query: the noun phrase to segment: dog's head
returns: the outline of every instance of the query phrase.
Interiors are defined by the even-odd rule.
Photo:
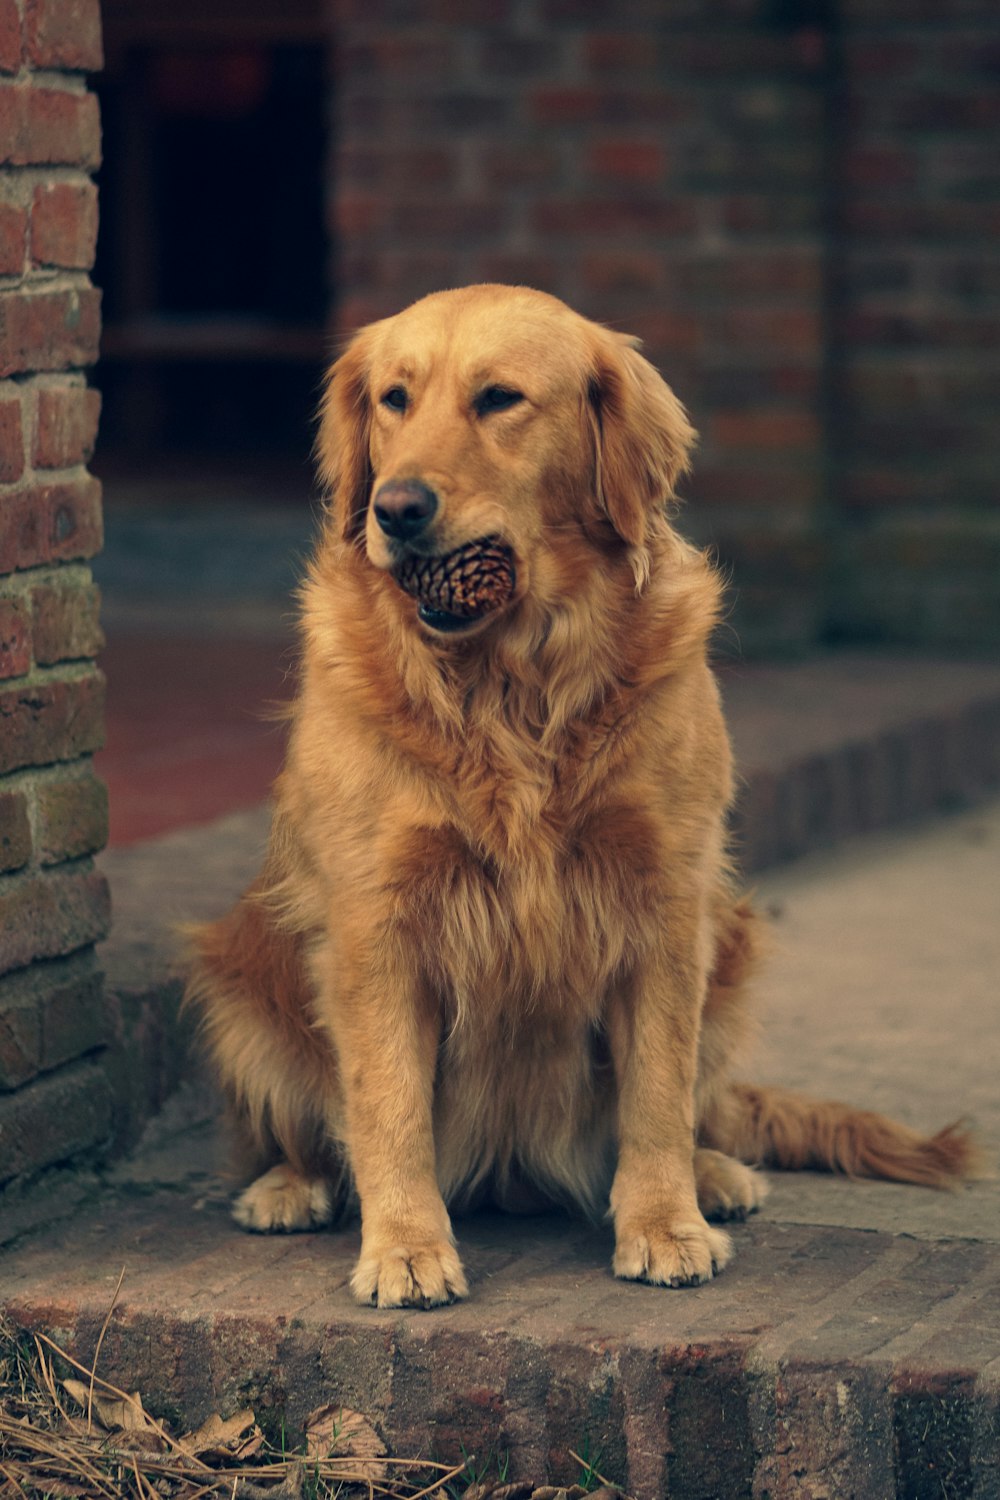
[[[582,318],[553,297],[528,289],[485,285],[430,295],[400,314],[362,329],[329,373],[318,446],[321,472],[331,494],[332,522],[343,540],[363,548],[369,565],[394,579],[401,602],[434,634],[468,636],[488,629],[527,597],[555,606],[572,597],[582,567],[592,567],[594,548],[627,564],[640,584],[648,568],[648,550],[695,438],[680,403],[630,339]]]

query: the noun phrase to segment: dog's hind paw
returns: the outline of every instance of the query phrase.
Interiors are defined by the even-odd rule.
[[[758,1209],[770,1190],[766,1179],[746,1165],[718,1151],[706,1148],[700,1148],[695,1150],[694,1161],[698,1206],[706,1219],[721,1220],[742,1220]]]
[[[290,1232],[314,1230],[330,1223],[333,1217],[333,1203],[329,1185],[321,1179],[303,1177],[287,1164],[282,1162],[265,1173],[240,1194],[233,1205],[232,1216],[241,1227],[252,1232]]]
[[[365,1247],[351,1280],[352,1292],[359,1303],[384,1308],[395,1307],[427,1308],[465,1298],[469,1292],[460,1259],[453,1246],[446,1242],[436,1242],[417,1247],[393,1246],[376,1253],[366,1252]]]

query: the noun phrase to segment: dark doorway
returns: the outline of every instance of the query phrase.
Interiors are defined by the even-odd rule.
[[[105,164],[101,176],[102,226],[95,277],[104,290],[104,336],[100,382],[104,397],[100,466],[106,474],[129,472],[137,466],[224,471],[299,464],[307,472],[318,383],[324,359],[328,261],[324,214],[327,96],[327,51],[318,4],[214,1],[212,6],[144,0],[106,0],[104,11],[107,68],[99,83],[103,115]]]

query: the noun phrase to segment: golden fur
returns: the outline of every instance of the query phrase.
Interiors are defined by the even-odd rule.
[[[199,930],[191,993],[258,1179],[237,1200],[236,1219],[252,1230],[310,1228],[359,1199],[363,1242],[352,1290],[363,1303],[431,1306],[467,1292],[446,1205],[555,1201],[614,1217],[616,1274],[674,1286],[706,1280],[731,1257],[730,1238],[706,1219],[740,1217],[760,1203],[764,1183],[745,1163],[824,1166],[941,1184],[963,1174],[969,1155],[963,1135],[945,1131],[929,1142],[879,1117],[731,1083],[731,1067],[746,1030],[745,983],[759,944],[753,912],[733,891],[724,826],[732,792],[730,749],[706,649],[719,607],[719,583],[708,561],[670,528],[666,509],[695,437],[677,400],[630,340],[579,317],[553,298],[525,289],[482,286],[434,295],[360,333],[330,371],[318,448],[330,506],[303,592],[301,675],[265,869],[232,914]],[[369,502],[386,481],[427,485],[440,501],[425,544],[439,555],[489,535],[513,549],[516,591],[502,608],[452,635],[427,626],[391,575],[402,545],[383,535]],[[483,411],[480,393],[496,388],[519,399]]]

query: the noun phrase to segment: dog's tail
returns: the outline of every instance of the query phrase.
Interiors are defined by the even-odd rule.
[[[955,1188],[962,1180],[982,1173],[982,1156],[968,1129],[958,1121],[927,1137],[880,1114],[854,1108],[838,1102],[815,1100],[790,1090],[733,1083],[714,1112],[706,1143],[744,1162],[790,1170],[819,1169],[840,1172],[853,1177],[872,1177],[942,1188]]]

